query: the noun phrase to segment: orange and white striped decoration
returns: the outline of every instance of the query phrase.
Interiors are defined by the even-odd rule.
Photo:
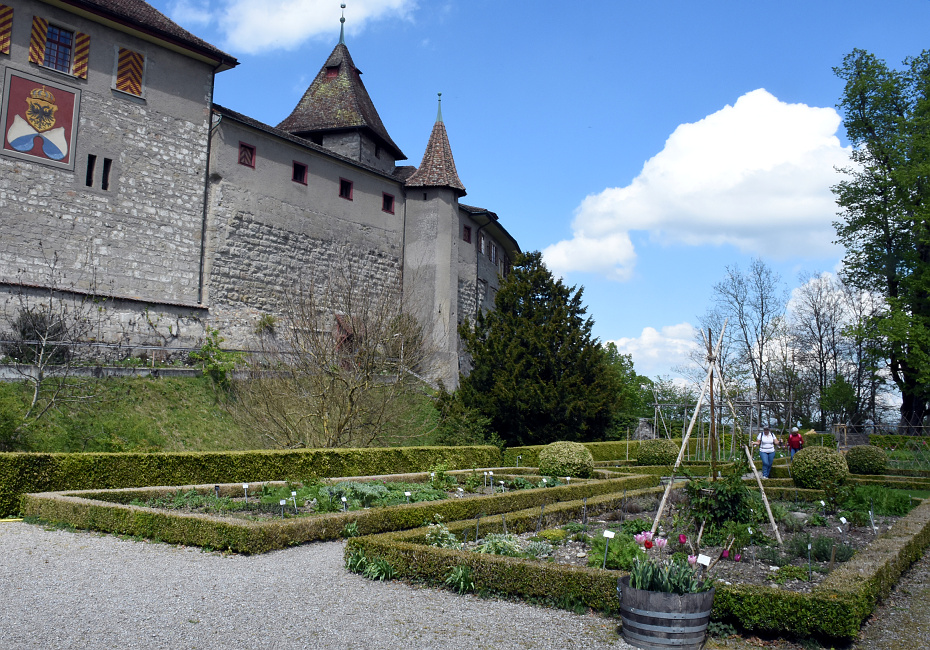
[[[38,16],[34,16],[32,26],[29,50],[29,57],[28,59],[30,63],[42,64],[44,62],[45,50],[47,39],[48,21]]]
[[[117,90],[132,94],[138,96],[142,96],[142,79],[144,68],[144,55],[125,48],[119,48],[116,86]]]
[[[75,38],[74,61],[72,74],[76,77],[83,79],[87,79],[89,54],[90,39],[89,35],[82,33],[76,33]]]
[[[12,26],[13,12],[12,7],[0,4],[0,54],[9,54],[10,50]]]

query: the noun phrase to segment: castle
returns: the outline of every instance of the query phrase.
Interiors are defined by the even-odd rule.
[[[342,36],[297,106],[274,127],[213,103],[213,76],[239,65],[235,58],[191,34],[141,0],[2,0],[0,7],[0,74],[3,80],[0,119],[4,132],[0,163],[0,300],[8,314],[17,305],[12,296],[39,295],[53,285],[75,298],[92,294],[106,299],[106,325],[98,332],[99,340],[130,346],[198,347],[208,327],[218,328],[231,348],[252,349],[258,320],[278,309],[273,299],[300,275],[308,276],[337,264],[349,264],[369,282],[397,282],[401,295],[416,294],[439,361],[434,377],[455,386],[463,359],[455,326],[492,305],[499,280],[520,248],[492,211],[460,203],[467,191],[458,176],[440,110],[419,167],[397,165],[407,158],[383,125]]]

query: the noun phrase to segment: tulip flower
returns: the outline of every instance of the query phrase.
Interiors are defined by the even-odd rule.
[[[687,538],[685,534],[680,534],[678,539],[680,544],[683,545],[687,543]]]
[[[737,553],[734,558],[735,563],[736,562],[740,562],[741,558],[741,554]]]
[[[688,555],[687,561],[689,562],[687,563],[693,567],[696,564],[697,560],[697,556],[695,555]]]
[[[729,557],[729,551],[728,549],[724,549],[722,552],[722,556],[725,560],[726,559]]]
[[[644,533],[639,533],[641,534],[636,534],[634,535],[634,539],[638,544],[643,545],[643,544],[645,540],[646,539]]]
[[[667,539],[665,538],[660,537],[655,539],[655,544],[659,549],[663,549],[666,545],[667,543]]]
[[[651,542],[653,540],[654,534],[650,531],[643,531],[643,535],[644,535],[646,540]]]
[[[653,542],[649,540],[645,540],[644,545],[645,549],[649,549],[653,547]]]

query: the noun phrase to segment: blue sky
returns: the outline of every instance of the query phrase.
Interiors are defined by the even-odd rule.
[[[459,174],[469,193],[462,201],[495,211],[524,250],[543,250],[548,265],[569,283],[582,285],[597,336],[632,354],[637,371],[648,376],[672,375],[693,343],[697,319],[711,306],[712,286],[723,278],[727,264],[745,266],[759,256],[793,288],[799,273],[837,270],[843,252],[833,244],[835,209],[830,189],[850,151],[835,106],[843,87],[832,71],[853,48],[864,48],[895,66],[929,46],[930,0],[687,1],[592,0],[586,3],[471,0],[346,0],[346,43],[387,129],[413,165],[419,165],[436,113],[436,92],[443,92],[443,114]],[[148,0],[183,26],[240,59],[240,67],[217,76],[215,101],[273,126],[288,115],[339,39],[339,2],[315,0]]]

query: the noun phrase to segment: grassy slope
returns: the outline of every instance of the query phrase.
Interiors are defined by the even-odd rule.
[[[178,378],[158,379],[139,378],[135,379],[110,379],[102,382],[103,391],[99,398],[86,405],[68,403],[51,412],[29,436],[29,451],[59,452],[106,451],[217,451],[257,449],[267,447],[264,441],[224,407],[222,395],[218,397],[209,378]],[[23,384],[0,382],[0,413],[21,410],[27,394]],[[409,417],[419,431],[428,430],[437,413],[426,396],[410,402]],[[403,441],[400,437],[394,444],[428,444],[429,440],[420,439]]]

